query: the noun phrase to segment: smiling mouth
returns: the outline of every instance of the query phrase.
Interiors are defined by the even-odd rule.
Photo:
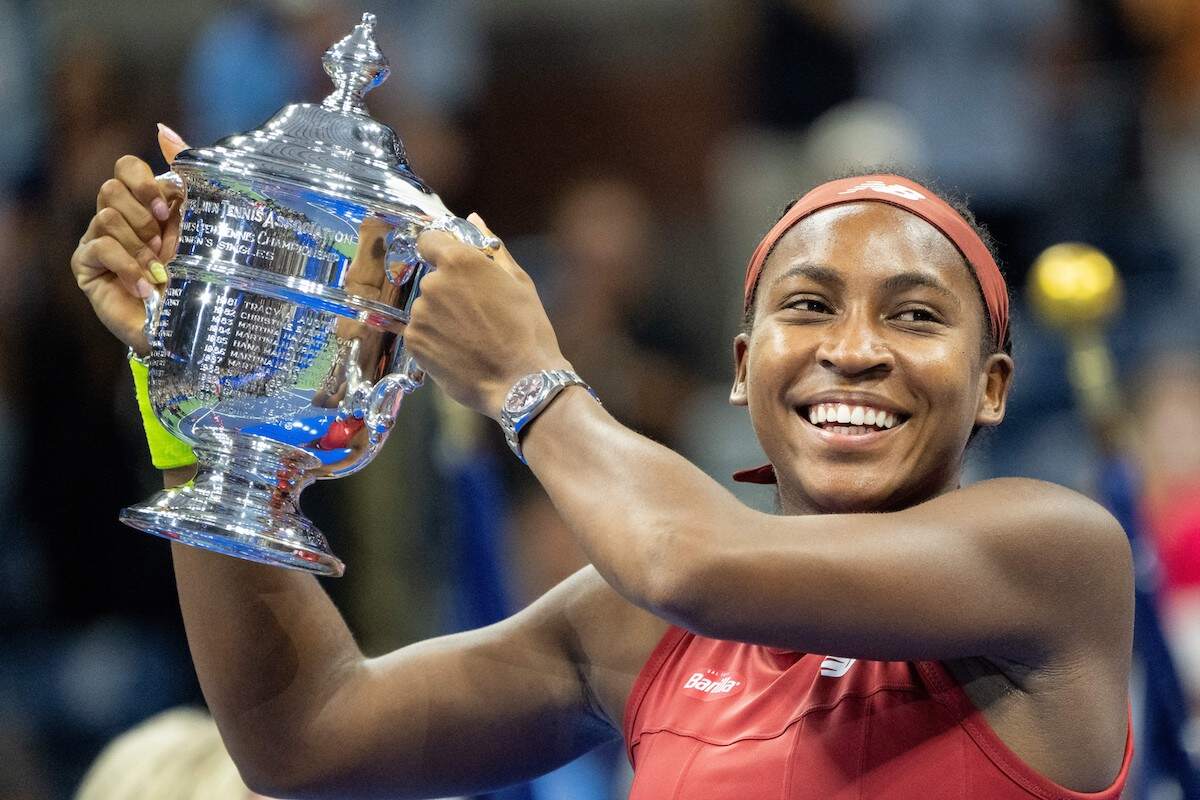
[[[842,435],[859,436],[883,432],[903,425],[911,415],[885,411],[868,406],[833,403],[819,403],[797,409],[801,417],[810,424],[825,431]]]

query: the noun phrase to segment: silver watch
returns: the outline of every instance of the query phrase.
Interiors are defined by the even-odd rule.
[[[550,401],[568,386],[577,385],[584,387],[598,401],[595,393],[575,372],[568,370],[544,370],[527,375],[515,382],[506,395],[498,420],[510,448],[522,463],[526,463],[520,443],[520,436],[524,428],[549,405]]]

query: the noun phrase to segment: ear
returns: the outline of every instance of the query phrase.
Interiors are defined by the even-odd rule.
[[[984,371],[975,423],[980,426],[994,426],[1000,424],[1005,415],[1007,398],[1011,385],[1014,367],[1013,359],[1005,353],[993,353],[984,361]]]
[[[733,341],[735,374],[729,400],[732,405],[745,407],[748,403],[746,389],[747,365],[748,359],[749,337],[747,333],[739,333]]]

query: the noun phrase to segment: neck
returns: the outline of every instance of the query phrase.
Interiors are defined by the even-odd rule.
[[[800,485],[781,482],[778,487],[779,514],[800,516],[822,514],[882,513],[897,511],[914,506],[960,488],[962,478],[956,469],[953,474],[941,480],[920,486],[903,487],[888,496],[861,503],[840,503],[837,498],[821,498],[809,496]]]

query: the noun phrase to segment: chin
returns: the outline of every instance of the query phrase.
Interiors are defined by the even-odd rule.
[[[847,471],[812,468],[805,473],[807,478],[794,478],[786,484],[791,487],[791,491],[785,491],[781,486],[781,493],[785,499],[793,499],[819,513],[866,513],[896,510],[907,505],[901,498],[910,494],[904,488],[875,474],[846,474]],[[813,474],[822,476],[815,481],[811,479]]]

